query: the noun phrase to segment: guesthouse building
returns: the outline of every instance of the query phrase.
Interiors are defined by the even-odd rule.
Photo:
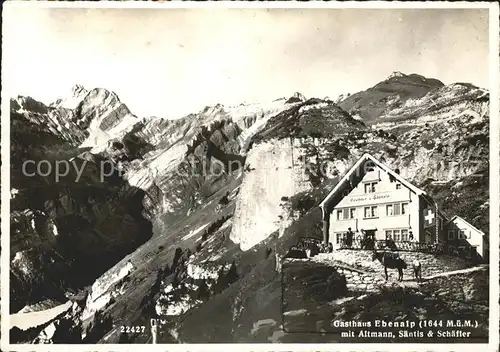
[[[324,244],[332,243],[334,248],[339,248],[342,242],[342,237],[350,228],[356,238],[360,238],[364,234],[372,235],[376,241],[391,238],[396,242],[403,241],[426,243],[439,243],[447,240],[444,229],[446,222],[446,218],[440,210],[438,205],[426,192],[407,181],[400,174],[398,169],[393,170],[369,154],[364,154],[347,172],[321,203],[323,227],[323,240]]]

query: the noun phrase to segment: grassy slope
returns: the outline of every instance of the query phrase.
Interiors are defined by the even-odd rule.
[[[394,107],[399,107],[408,99],[413,98],[413,99],[422,97],[432,90],[443,86],[443,83],[434,79],[426,79],[418,75],[409,75],[405,77],[396,77],[388,79],[364,91],[353,94],[338,104],[343,109],[351,113],[355,111],[367,122],[375,120],[380,116],[387,111],[388,103],[392,96],[399,95],[399,101],[395,103]]]
[[[360,130],[366,128],[363,122],[355,119],[337,105],[332,102],[318,99],[310,99],[305,102],[294,107],[279,114],[268,122],[261,132],[256,135],[253,139],[254,142],[258,142],[273,139],[279,139],[291,137],[297,138],[314,137],[333,138],[346,133]],[[327,106],[306,108],[316,104],[327,104]],[[301,112],[301,108],[307,109]]]

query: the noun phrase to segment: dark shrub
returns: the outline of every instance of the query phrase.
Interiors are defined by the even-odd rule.
[[[226,276],[226,279],[229,285],[233,283],[238,280],[239,276],[237,272],[235,261],[233,260],[232,264]]]
[[[210,293],[207,285],[205,281],[206,280],[202,280],[197,291],[197,298],[203,301],[208,299],[210,297]]]
[[[178,247],[177,246],[175,253],[173,261],[171,268],[173,271],[176,268],[180,258],[181,257],[183,253],[182,248]]]
[[[271,253],[272,253],[272,249],[271,248],[267,248],[265,252],[265,259],[268,259]]]
[[[112,143],[112,147],[115,149],[122,149],[124,148],[124,144],[118,141],[116,141]]]

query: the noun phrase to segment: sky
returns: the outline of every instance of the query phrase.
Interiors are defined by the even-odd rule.
[[[174,118],[198,111],[209,105],[268,101],[289,96],[298,91],[308,97],[336,97],[340,94],[364,90],[383,80],[393,72],[414,73],[439,79],[444,83],[467,82],[483,87],[488,87],[488,11],[479,9],[234,9],[130,9],[26,8],[28,7],[4,7],[4,79],[13,95],[28,95],[46,103],[70,95],[72,86],[79,84],[87,88],[106,88],[117,93],[121,100],[138,116],[157,116]]]

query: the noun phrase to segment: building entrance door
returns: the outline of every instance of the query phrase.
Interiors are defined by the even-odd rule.
[[[361,240],[361,248],[364,249],[374,249],[375,247],[375,230],[371,229],[369,230],[363,230],[363,236]]]

